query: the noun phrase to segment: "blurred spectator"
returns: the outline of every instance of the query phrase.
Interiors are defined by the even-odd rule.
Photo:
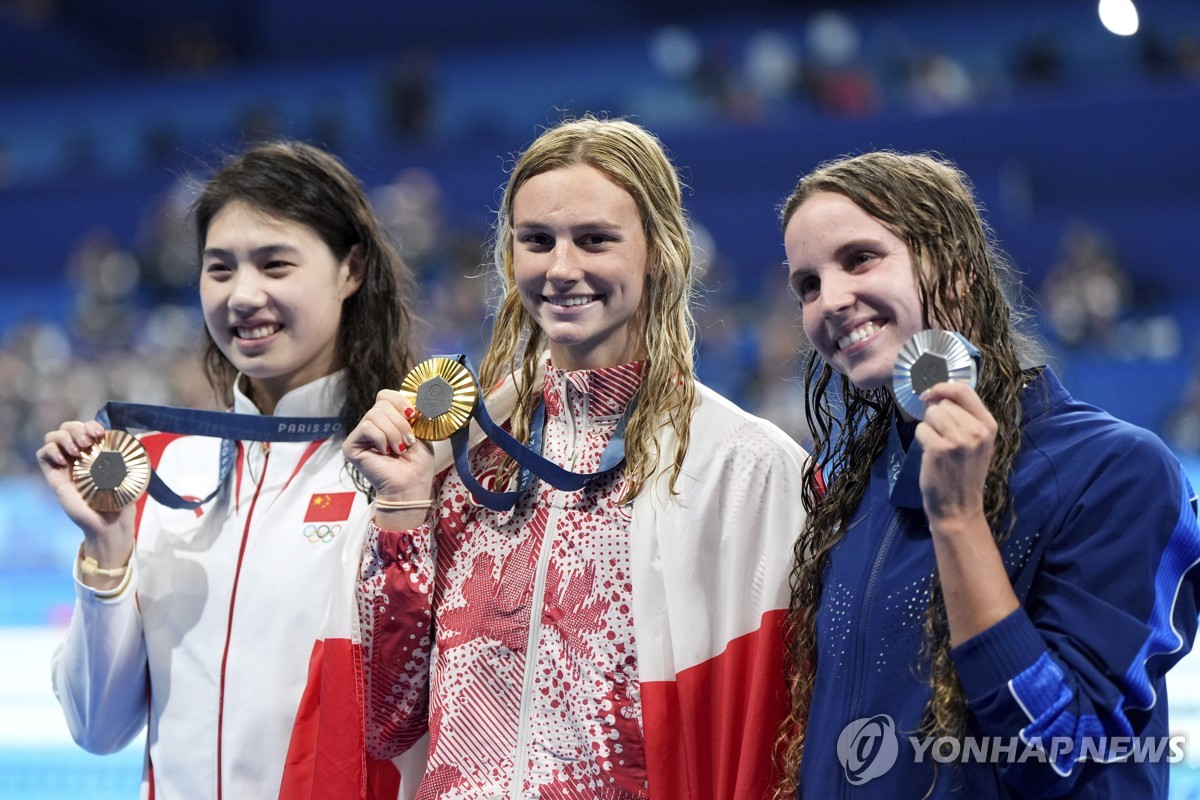
[[[752,35],[747,45],[745,59],[745,81],[748,88],[758,99],[758,104],[768,106],[777,102],[790,99],[802,74],[800,56],[797,48],[789,38],[780,31],[770,29]]]
[[[97,228],[87,233],[71,255],[67,267],[67,274],[75,288],[74,308],[71,321],[71,331],[77,341],[83,344],[88,355],[105,353],[128,347],[135,319],[136,292],[140,278],[140,268],[136,259],[130,251],[120,246],[109,230]]]
[[[1183,75],[1195,78],[1200,78],[1200,36],[1194,31],[1189,29],[1182,32],[1179,39],[1177,56],[1180,70]]]
[[[813,16],[806,28],[807,57],[801,87],[824,111],[840,116],[866,116],[875,114],[881,106],[881,96],[877,80],[863,60],[861,52],[861,36],[857,27],[847,15],[835,11],[824,11]]]
[[[147,42],[149,60],[160,69],[169,72],[188,74],[200,74],[213,71],[228,65],[234,60],[234,47],[205,20],[193,18],[174,21],[154,32]]]
[[[196,186],[189,177],[180,176],[175,178],[165,194],[158,198],[142,216],[136,236],[136,248],[144,279],[144,286],[156,301],[194,303],[196,282],[199,270],[194,232],[189,216],[190,208],[196,197]]]
[[[434,129],[436,109],[436,95],[435,86],[437,63],[436,55],[428,49],[416,48],[405,52],[384,79],[382,88],[383,108],[388,131],[396,140],[417,143],[425,143]]]
[[[422,278],[433,260],[438,256],[437,249],[446,244],[443,228],[441,189],[434,175],[425,169],[411,168],[402,171],[389,182],[370,192],[371,202],[378,217],[392,243],[418,278]]]
[[[650,57],[656,68],[664,75],[674,80],[687,81],[698,71],[702,55],[702,48],[695,34],[688,28],[678,25],[670,25],[660,29],[650,39]]]
[[[244,147],[278,138],[283,134],[284,130],[274,110],[267,101],[260,99],[251,103],[243,108],[237,118],[237,128],[232,139]]]
[[[908,104],[917,111],[936,112],[961,108],[972,104],[975,99],[975,89],[971,77],[963,66],[946,54],[930,49],[918,55],[911,67],[907,90]]]
[[[1179,65],[1171,44],[1167,38],[1156,29],[1145,27],[1136,35],[1140,46],[1140,58],[1142,66],[1147,75],[1157,78],[1170,77],[1178,72]]]
[[[1180,403],[1168,416],[1163,425],[1165,439],[1168,445],[1181,454],[1200,455],[1200,358],[1197,358],[1192,374],[1185,389]]]
[[[701,103],[714,111],[719,118],[746,124],[755,124],[761,121],[761,106],[759,96],[748,87],[742,73],[739,61],[735,55],[739,48],[737,42],[724,37],[705,48],[692,78],[693,86]]]
[[[1062,78],[1063,60],[1058,35],[1051,31],[1041,31],[1018,48],[1013,63],[1013,74],[1019,83],[1036,86],[1050,86],[1058,84]]]
[[[1132,295],[1130,282],[1108,239],[1102,232],[1085,222],[1078,220],[1067,227],[1062,239],[1059,258],[1047,274],[1040,291],[1042,303],[1047,312],[1049,325],[1058,339],[1069,347],[1092,343],[1107,348],[1114,345],[1115,324],[1120,316],[1129,308]]]
[[[475,365],[481,363],[491,332],[491,318],[487,301],[491,293],[492,273],[481,268],[481,248],[479,243],[460,239],[453,256],[437,274],[428,275],[423,289],[425,305],[422,315],[429,352],[443,354],[465,353]]]
[[[807,448],[812,445],[812,436],[805,417],[805,400],[802,376],[806,354],[797,342],[803,340],[798,304],[789,292],[780,290],[769,294],[771,299],[765,301],[766,313],[755,320],[758,349],[754,372],[745,391],[749,408],[774,423]]]

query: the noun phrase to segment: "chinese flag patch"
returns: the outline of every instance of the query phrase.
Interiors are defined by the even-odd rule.
[[[306,522],[336,522],[348,520],[356,492],[346,492],[315,494],[311,496],[304,520]]]

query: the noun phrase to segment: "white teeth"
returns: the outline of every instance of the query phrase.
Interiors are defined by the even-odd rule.
[[[576,306],[585,304],[597,299],[598,295],[581,295],[579,296],[555,297],[546,297],[547,301],[552,304],[557,306],[564,307]]]
[[[251,340],[264,338],[276,332],[280,327],[274,324],[265,324],[251,328],[240,327],[234,328],[239,338]]]
[[[864,325],[852,331],[848,334],[838,339],[837,344],[839,349],[844,349],[859,341],[864,339],[877,332],[878,327],[874,322],[869,322]]]

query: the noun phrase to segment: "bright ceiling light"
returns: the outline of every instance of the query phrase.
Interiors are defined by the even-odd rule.
[[[1100,0],[1098,10],[1101,21],[1105,28],[1115,35],[1130,36],[1137,32],[1139,23],[1137,10],[1132,0]]]

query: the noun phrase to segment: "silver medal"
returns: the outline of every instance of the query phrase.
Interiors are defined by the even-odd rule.
[[[935,384],[942,382],[955,382],[968,384],[973,389],[976,385],[978,374],[978,350],[960,334],[936,329],[928,329],[916,333],[900,350],[893,369],[893,393],[898,404],[910,417],[923,420],[925,409],[920,395]]]

